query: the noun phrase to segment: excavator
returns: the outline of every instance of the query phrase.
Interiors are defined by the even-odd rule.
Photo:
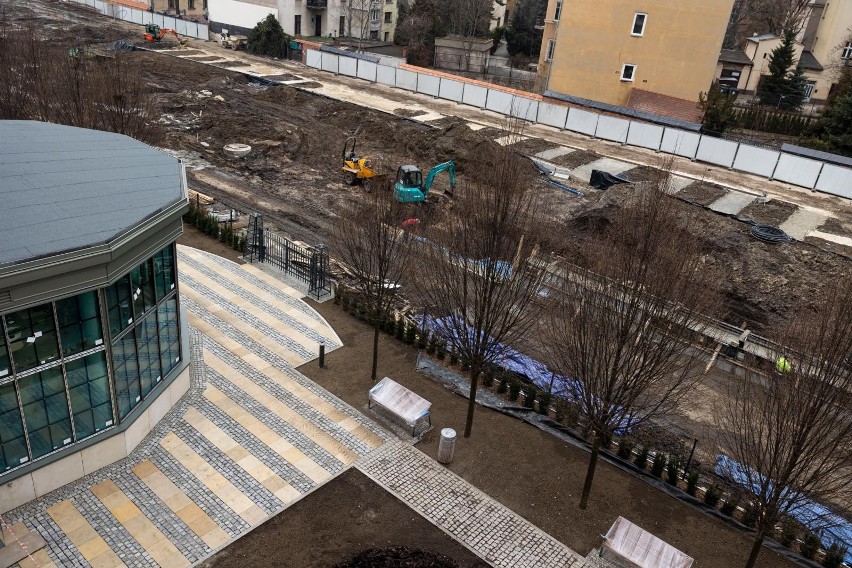
[[[345,182],[349,185],[353,185],[364,180],[379,177],[381,174],[371,166],[371,160],[367,157],[358,155],[355,150],[357,139],[353,136],[346,139],[344,143],[342,158],[344,164],[342,168]]]
[[[448,171],[451,190],[445,192],[451,195],[456,185],[454,161],[450,160],[435,166],[429,171],[424,182],[422,171],[415,165],[404,165],[399,168],[394,189],[396,200],[402,203],[420,203],[426,200],[435,177],[443,171]]]
[[[145,25],[145,32],[143,36],[146,42],[159,42],[168,34],[173,34],[181,46],[185,46],[190,40],[182,39],[174,29],[162,28],[154,23],[150,23]]]

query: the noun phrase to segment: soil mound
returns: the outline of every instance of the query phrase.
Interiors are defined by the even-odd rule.
[[[384,549],[371,549],[358,554],[345,562],[336,564],[334,568],[463,568],[448,557],[418,549],[411,549],[404,547],[395,547]]]

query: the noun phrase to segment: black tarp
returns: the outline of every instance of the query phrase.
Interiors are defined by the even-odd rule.
[[[624,174],[615,175],[599,170],[592,170],[589,183],[593,188],[605,190],[614,185],[624,183],[631,183],[628,177]]]

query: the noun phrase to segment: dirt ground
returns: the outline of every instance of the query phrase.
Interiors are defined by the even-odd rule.
[[[488,565],[353,467],[294,504],[283,513],[272,518],[201,564],[199,568],[242,568],[249,566],[284,568],[326,568],[345,562],[364,550],[403,547],[445,557],[456,563],[441,565],[462,568],[484,568]],[[416,566],[425,568],[436,564],[409,564],[397,563],[392,566]]]
[[[494,148],[493,139],[504,133],[492,126],[475,132],[461,119],[447,118],[428,126],[402,116],[386,114],[286,86],[269,87],[231,71],[159,53],[138,51],[121,55],[140,65],[140,75],[149,89],[161,134],[158,145],[185,161],[189,187],[243,212],[262,212],[265,224],[307,244],[325,243],[336,218],[347,213],[364,194],[364,188],[344,185],[340,169],[342,144],[348,136],[357,136],[358,151],[371,157],[376,165],[393,177],[399,164],[414,163],[425,169],[452,158],[458,164],[459,192],[471,183],[481,157]],[[708,257],[724,269],[718,287],[728,301],[729,314],[716,314],[738,324],[745,322],[756,332],[768,333],[841,272],[850,271],[849,259],[799,243],[770,247],[751,239],[741,226],[707,212],[695,237],[705,242]],[[100,50],[118,38],[142,44],[139,27],[92,15],[71,5],[37,1],[12,0],[6,3],[12,21],[35,20],[55,43],[78,46],[83,41]],[[584,237],[580,226],[565,227],[578,212],[595,208],[604,193],[590,190],[580,181],[570,183],[588,194],[580,199],[535,177],[529,178],[544,202],[542,226],[553,226],[551,240],[569,249]],[[684,190],[681,195],[705,204],[722,195],[722,189],[708,182]],[[600,157],[595,151],[579,150],[555,160],[561,165],[572,167]],[[228,143],[250,144],[253,151],[244,158],[229,158],[221,149]],[[750,213],[771,222],[781,220],[771,203]],[[848,233],[852,230],[852,214],[845,207],[833,222]],[[517,149],[531,153],[549,146],[540,139],[522,141]],[[809,238],[810,242],[842,254],[851,254],[847,247]],[[630,149],[608,145],[612,157],[620,157]],[[407,93],[392,90],[387,96],[399,98],[401,107]],[[631,158],[646,159],[652,167],[656,158],[638,153]],[[735,174],[719,170],[713,172],[721,179]],[[446,178],[440,176],[436,190],[445,189]],[[425,207],[445,207],[446,200]]]
[[[587,453],[521,421],[482,407],[477,407],[473,435],[468,439],[459,437],[454,461],[447,467],[584,556],[599,543],[600,537],[620,514],[694,557],[698,566],[718,568],[741,568],[748,554],[750,541],[745,535],[675,499],[668,496],[635,477],[608,464],[599,464],[589,508],[582,512],[577,506],[588,457]],[[332,302],[312,305],[326,318],[342,339],[345,346],[327,355],[325,368],[320,370],[315,362],[303,366],[300,371],[363,412],[370,385],[371,328],[353,318]],[[380,341],[379,376],[390,376],[432,402],[432,420],[434,427],[417,446],[435,459],[441,428],[448,427],[463,431],[467,400],[415,370],[416,350],[382,333]],[[784,568],[794,566],[791,562],[765,549],[758,562],[759,568]]]

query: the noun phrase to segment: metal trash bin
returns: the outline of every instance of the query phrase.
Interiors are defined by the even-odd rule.
[[[443,464],[449,464],[453,460],[456,440],[456,431],[451,428],[442,428],[438,451],[438,461]]]

